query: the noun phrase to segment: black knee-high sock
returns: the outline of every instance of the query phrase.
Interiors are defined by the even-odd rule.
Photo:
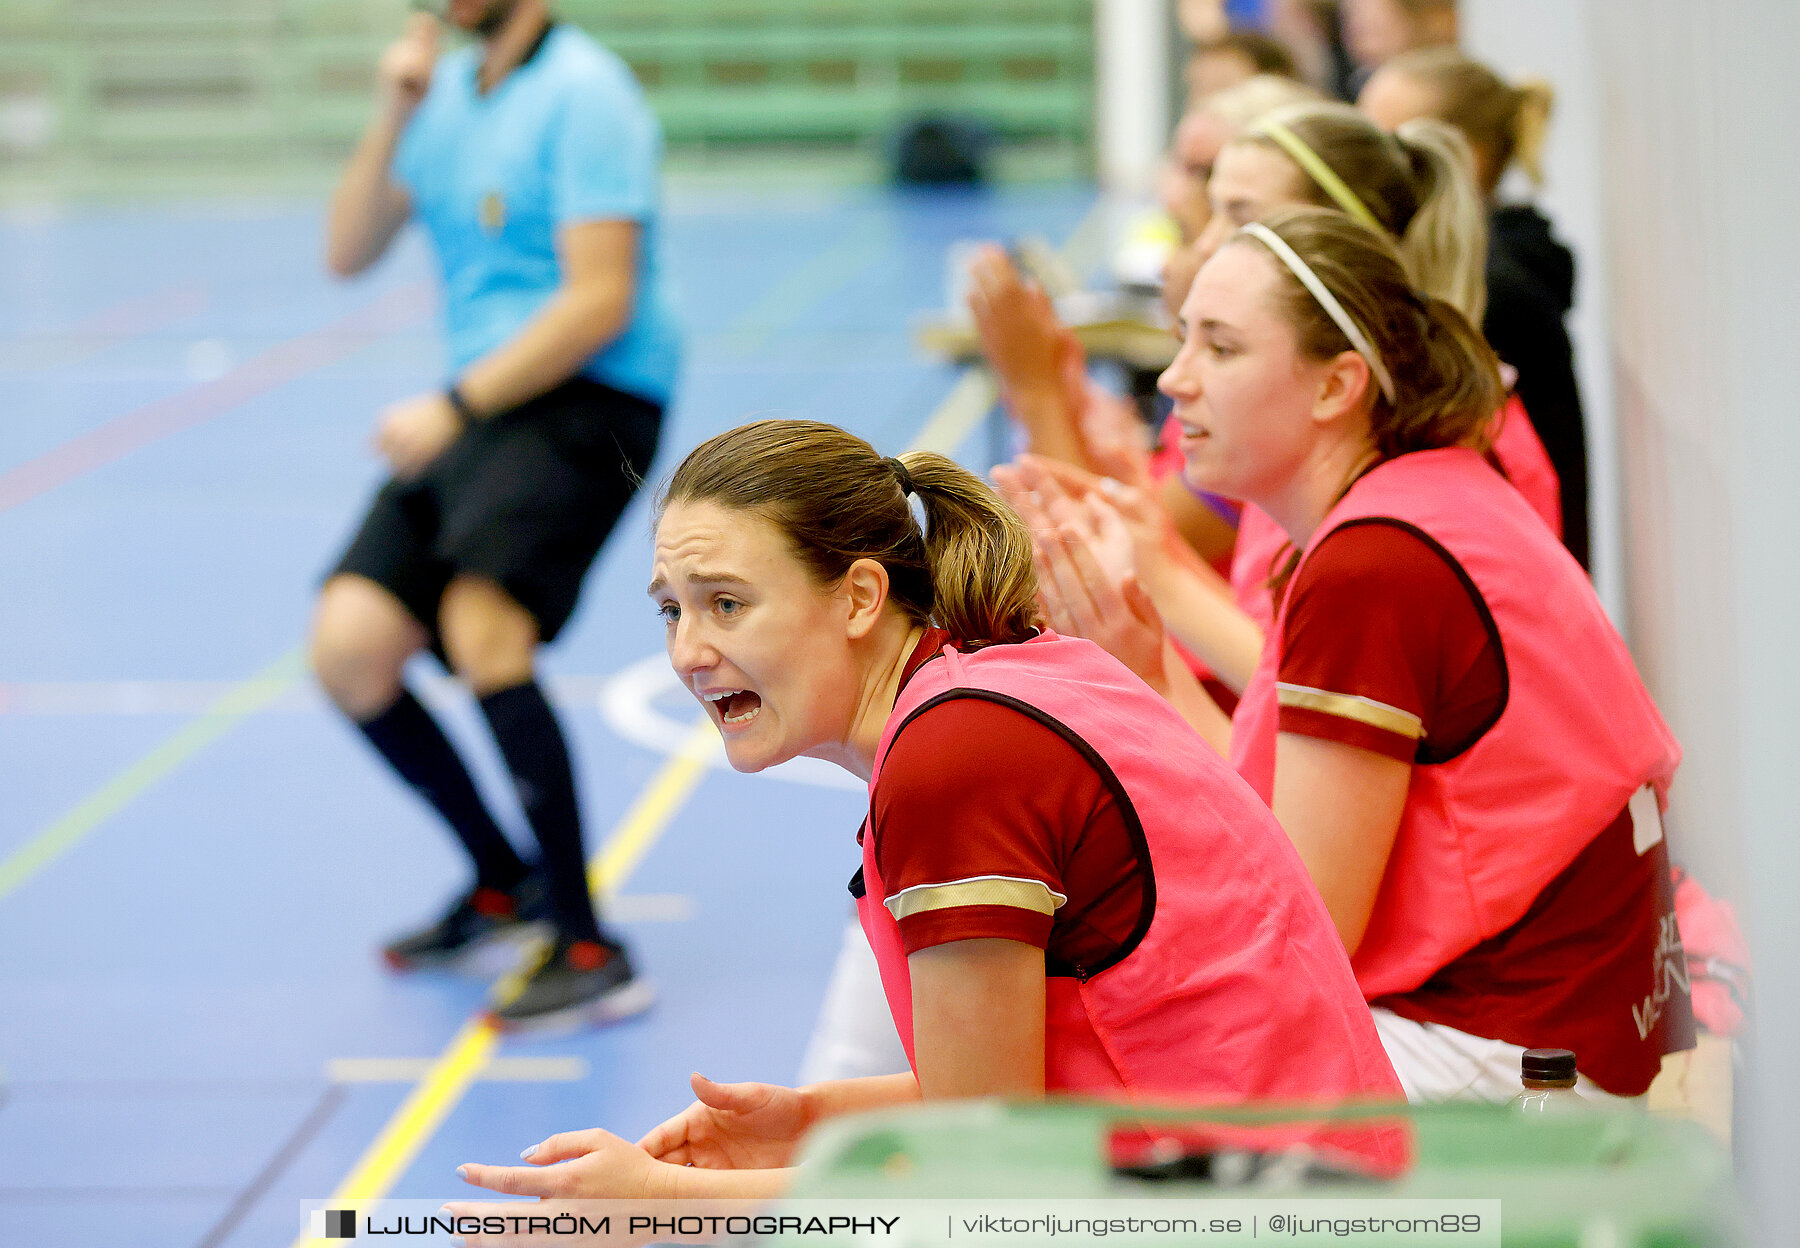
[[[535,680],[482,697],[479,702],[513,778],[524,811],[537,838],[549,904],[560,935],[569,940],[600,940],[600,934],[589,890],[578,807],[567,745],[550,705]]]
[[[403,689],[398,701],[372,719],[357,724],[362,733],[411,788],[432,805],[456,833],[474,862],[479,885],[505,890],[514,888],[529,871],[484,806],[462,761],[434,719],[410,691]]]

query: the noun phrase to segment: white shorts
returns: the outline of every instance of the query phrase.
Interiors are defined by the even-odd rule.
[[[877,962],[859,921],[853,914],[843,933],[840,951],[799,1075],[798,1084],[899,1073],[910,1068],[883,990]]]
[[[1523,1091],[1519,1066],[1524,1049],[1517,1045],[1475,1036],[1439,1024],[1416,1022],[1375,1006],[1371,1011],[1380,1039],[1399,1077],[1409,1103],[1422,1104],[1461,1100],[1507,1103]],[[1642,1105],[1644,1097],[1620,1097],[1606,1092],[1579,1074],[1575,1091],[1584,1098],[1612,1106]]]

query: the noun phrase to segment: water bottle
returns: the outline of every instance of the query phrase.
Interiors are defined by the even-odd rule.
[[[1576,1057],[1572,1051],[1561,1049],[1529,1049],[1521,1057],[1522,1092],[1510,1102],[1510,1108],[1526,1115],[1572,1111],[1580,1112],[1586,1108],[1583,1099],[1575,1090],[1577,1080]]]

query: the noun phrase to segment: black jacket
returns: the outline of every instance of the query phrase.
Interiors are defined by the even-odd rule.
[[[1491,216],[1487,273],[1488,301],[1482,329],[1498,356],[1518,371],[1516,389],[1560,478],[1564,543],[1585,569],[1589,564],[1590,544],[1586,439],[1581,402],[1565,319],[1574,301],[1575,265],[1570,250],[1554,237],[1549,221],[1529,204],[1498,207]]]

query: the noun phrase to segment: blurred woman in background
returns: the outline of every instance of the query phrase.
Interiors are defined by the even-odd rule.
[[[1148,433],[1131,407],[1090,383],[1086,356],[1074,335],[1059,320],[1046,294],[1022,276],[1001,247],[982,248],[971,264],[969,305],[986,362],[994,373],[1005,409],[1020,429],[1028,452],[1099,473],[1118,471],[1114,461],[1121,448],[1142,460]],[[1207,190],[1218,155],[1234,137],[1273,110],[1318,99],[1315,91],[1288,78],[1260,75],[1210,97],[1182,117],[1161,182],[1162,204],[1177,228],[1178,240],[1164,270],[1165,301],[1172,315],[1197,265],[1191,251],[1212,218]],[[1224,518],[1181,486],[1171,455],[1162,462],[1160,500],[1187,543],[1223,568],[1230,557],[1235,515]]]
[[[1296,80],[1300,77],[1293,54],[1283,42],[1257,30],[1232,29],[1219,36],[1195,43],[1184,66],[1183,76],[1189,110],[1202,106],[1209,97],[1262,74]]]
[[[1357,106],[1389,130],[1417,117],[1435,117],[1459,128],[1470,144],[1480,185],[1490,207],[1486,270],[1488,304],[1480,325],[1498,356],[1517,371],[1516,388],[1558,473],[1564,544],[1584,567],[1589,566],[1590,540],[1587,451],[1584,418],[1566,320],[1575,299],[1575,264],[1571,252],[1555,237],[1550,222],[1530,203],[1502,203],[1497,196],[1507,173],[1517,169],[1534,188],[1543,183],[1542,153],[1554,96],[1549,84],[1533,80],[1511,83],[1450,47],[1404,53],[1383,65],[1363,89]]]
[[[1339,0],[1340,23],[1344,45],[1356,67],[1354,78],[1364,79],[1392,58],[1417,49],[1456,45],[1459,37],[1459,16],[1456,0]]]

